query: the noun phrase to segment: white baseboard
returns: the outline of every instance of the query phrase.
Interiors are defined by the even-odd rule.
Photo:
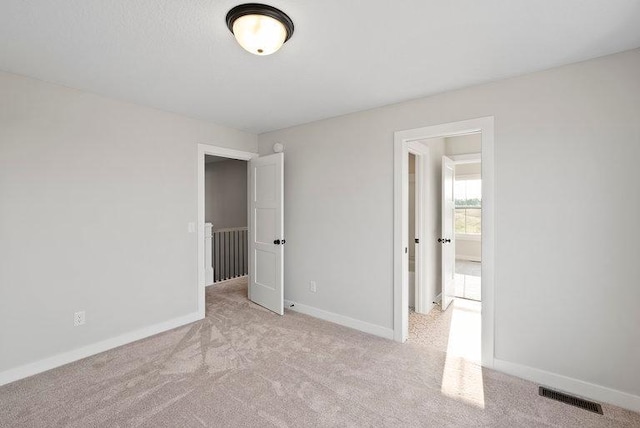
[[[498,359],[494,359],[494,369],[514,376],[529,380],[538,384],[600,402],[607,403],[640,413],[640,396],[635,395],[606,387],[561,375],[530,367]]]
[[[481,256],[465,255],[460,255],[456,254],[455,258],[461,260],[472,261],[477,262],[481,262]]]
[[[327,321],[371,334],[388,339],[393,340],[394,336],[393,329],[384,327],[334,313],[299,303],[285,300],[285,308]]]
[[[194,322],[203,318],[197,312],[146,327],[89,345],[56,355],[31,363],[1,372],[0,373],[0,385],[2,385],[46,371],[108,350],[139,340]]]

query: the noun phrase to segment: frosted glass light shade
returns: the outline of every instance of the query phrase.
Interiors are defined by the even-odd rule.
[[[233,7],[226,15],[227,26],[241,46],[250,53],[263,56],[272,54],[291,38],[294,31],[294,24],[290,17],[280,10],[268,5],[256,3],[248,3]]]
[[[249,52],[256,55],[269,55],[277,51],[285,42],[287,35],[287,31],[284,25],[279,21],[269,16],[253,14],[238,17],[233,24],[233,34],[240,45]]]

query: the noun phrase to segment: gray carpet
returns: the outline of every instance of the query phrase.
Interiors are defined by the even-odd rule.
[[[436,349],[408,343],[403,345],[291,312],[281,318],[246,301],[246,283],[240,279],[207,291],[207,316],[204,320],[143,340],[1,387],[0,392],[0,427],[104,426],[115,427],[241,427],[245,426],[270,427],[338,426],[343,427],[397,426],[478,427],[557,427],[640,426],[640,415],[610,406],[604,406],[604,417],[539,397],[535,384],[485,369]]]

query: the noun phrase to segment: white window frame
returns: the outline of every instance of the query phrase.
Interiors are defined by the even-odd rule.
[[[478,234],[460,234],[456,233],[455,238],[456,240],[477,241],[481,241],[482,237],[482,233]],[[455,181],[461,180],[481,180],[481,174],[462,174],[460,175],[455,175],[454,178]],[[476,207],[468,207],[470,208],[479,209]],[[482,207],[478,208],[483,212],[482,211]],[[469,163],[468,161],[463,163]],[[456,209],[460,209],[457,206]],[[481,163],[479,162],[473,162],[476,163]]]

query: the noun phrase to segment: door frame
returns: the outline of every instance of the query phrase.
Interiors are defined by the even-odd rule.
[[[205,290],[206,286],[205,273],[205,198],[205,156],[209,155],[239,160],[248,161],[259,156],[258,153],[199,143],[197,146],[197,226],[196,230],[197,234],[197,258],[198,262],[197,267],[197,310],[199,318],[204,318],[205,314]],[[251,182],[248,180],[247,202],[249,202]],[[252,225],[248,224],[249,233]],[[249,167],[246,172],[249,173]]]
[[[394,262],[393,295],[394,317],[393,321],[394,341],[405,342],[408,336],[408,287],[404,286],[408,281],[403,264],[403,250],[407,246],[408,200],[408,164],[409,142],[432,138],[452,137],[472,133],[481,133],[482,143],[481,151],[483,204],[482,217],[483,232],[482,241],[482,279],[481,348],[482,366],[493,368],[495,354],[494,345],[495,325],[494,321],[495,305],[495,218],[496,206],[495,173],[494,116],[478,118],[394,132]]]

